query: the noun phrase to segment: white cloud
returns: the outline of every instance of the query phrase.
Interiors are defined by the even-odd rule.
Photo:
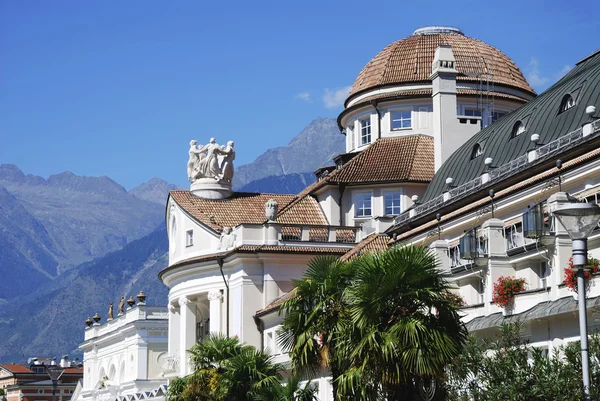
[[[539,62],[536,58],[532,57],[529,66],[529,72],[527,75],[527,80],[531,86],[537,89],[544,86],[548,81],[548,77],[544,77],[539,70]]]
[[[565,65],[557,74],[557,79],[559,79],[561,78],[570,71],[573,67],[569,65]]]
[[[342,106],[345,100],[348,96],[351,90],[351,86],[347,86],[336,90],[331,90],[328,88],[324,89],[323,100],[325,107],[330,108],[336,108]]]
[[[311,101],[310,94],[309,92],[301,92],[294,96],[295,99],[299,99],[305,101],[305,102],[309,102]]]

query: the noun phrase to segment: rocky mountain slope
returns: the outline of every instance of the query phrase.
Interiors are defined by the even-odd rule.
[[[170,184],[163,180],[158,178],[152,178],[152,179],[130,190],[129,193],[140,199],[159,204],[164,207],[168,197],[168,193],[170,190],[181,189],[175,185]]]
[[[138,187],[135,194],[129,193],[121,186],[107,177],[81,177],[68,172],[50,176],[47,180],[38,176],[26,175],[14,165],[0,165],[0,248],[0,274],[3,278],[0,282],[0,299],[5,300],[34,291],[39,285],[52,280],[72,267],[122,248],[127,243],[146,235],[156,228],[164,218],[164,204],[156,203],[156,187],[169,184],[155,182],[151,185]]]
[[[340,134],[335,118],[318,118],[313,121],[286,146],[274,148],[268,150],[251,163],[236,167],[233,183],[234,189],[238,190],[248,183],[270,176],[279,176],[297,173],[311,173],[318,168],[330,163],[333,156],[345,151],[344,136]]]
[[[270,193],[293,194],[298,193],[314,182],[316,178],[313,172],[308,172],[306,173],[296,173],[277,176],[270,176],[253,181],[245,185],[239,189],[242,192],[261,192]]]
[[[78,355],[77,345],[83,340],[86,318],[98,312],[106,320],[109,302],[114,302],[116,312],[120,296],[136,295],[142,289],[148,296],[147,305],[166,305],[168,290],[157,278],[158,272],[167,266],[168,258],[168,248],[164,225],[144,237],[127,244],[121,249],[96,260],[84,264],[62,276],[61,280],[46,286],[31,296],[8,303],[0,306],[0,357],[0,362],[19,362],[33,355]]]

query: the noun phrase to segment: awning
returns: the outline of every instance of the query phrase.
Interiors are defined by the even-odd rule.
[[[542,302],[527,311],[509,316],[504,316],[501,312],[475,318],[468,322],[466,326],[469,332],[481,330],[494,327],[498,327],[505,323],[513,323],[519,321],[527,321],[578,311],[577,302],[573,297],[569,296],[553,301]],[[600,306],[600,296],[587,299],[587,309]]]

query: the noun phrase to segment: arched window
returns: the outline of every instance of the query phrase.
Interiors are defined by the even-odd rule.
[[[559,113],[559,114],[568,110],[575,106],[575,102],[571,94],[566,94],[563,98],[561,102]]]
[[[514,124],[511,136],[513,138],[525,132],[525,125],[519,120]]]
[[[479,143],[476,143],[473,147],[472,153],[471,155],[471,159],[474,159],[482,155],[483,153],[483,149]]]

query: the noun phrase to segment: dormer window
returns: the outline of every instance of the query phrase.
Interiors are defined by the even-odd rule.
[[[513,127],[511,137],[514,137],[513,138],[522,134],[522,133],[526,131],[525,125],[524,125],[522,121],[517,121]]]
[[[559,114],[568,110],[574,107],[575,106],[575,102],[571,94],[568,94],[563,97],[561,104]]]
[[[478,143],[474,145],[471,156],[471,159],[474,159],[482,155],[483,153],[483,149],[479,143]]]

